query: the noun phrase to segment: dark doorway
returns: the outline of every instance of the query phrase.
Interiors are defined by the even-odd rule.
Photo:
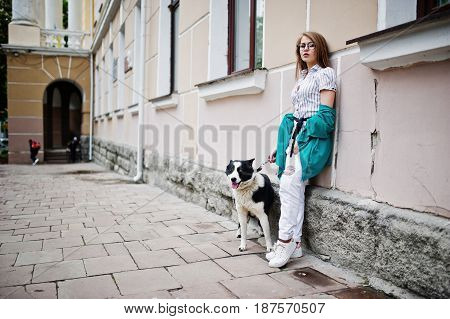
[[[68,81],[57,81],[50,84],[45,91],[43,104],[44,108],[44,135],[45,151],[58,150],[65,150],[69,142],[75,137],[80,138],[81,130],[81,117],[82,95],[76,85]]]

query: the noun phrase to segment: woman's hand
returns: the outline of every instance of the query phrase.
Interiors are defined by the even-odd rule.
[[[294,144],[293,154],[298,154],[299,150],[298,145],[299,144],[295,143]]]
[[[278,151],[274,150],[268,157],[269,164],[270,163],[274,163],[276,160],[276,152]]]

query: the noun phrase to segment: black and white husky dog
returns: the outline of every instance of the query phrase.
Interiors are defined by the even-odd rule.
[[[274,200],[274,190],[268,176],[257,172],[253,167],[254,158],[250,160],[231,160],[228,165],[225,172],[230,182],[235,201],[239,222],[238,236],[240,231],[241,242],[238,250],[243,251],[246,249],[247,228],[247,223],[250,217],[256,217],[263,231],[265,239],[267,251],[271,251],[273,246],[270,235],[270,228],[268,218],[268,214]]]

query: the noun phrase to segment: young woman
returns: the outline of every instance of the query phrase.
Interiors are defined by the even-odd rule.
[[[291,96],[295,113],[286,115],[279,128],[277,151],[270,156],[269,161],[276,162],[279,167],[281,212],[279,223],[279,231],[278,240],[274,247],[274,251],[266,255],[270,267],[282,267],[293,257],[302,257],[301,239],[304,216],[305,181],[319,173],[325,166],[330,159],[332,144],[331,134],[334,129],[335,117],[335,111],[333,107],[336,91],[336,74],[329,64],[327,43],[323,36],[315,32],[305,32],[298,39],[296,45],[297,66],[296,71],[297,82]],[[294,145],[293,154],[297,154],[296,168],[285,167],[285,159],[290,155],[286,153],[286,148],[289,144],[292,130],[298,118],[304,119],[303,125]]]

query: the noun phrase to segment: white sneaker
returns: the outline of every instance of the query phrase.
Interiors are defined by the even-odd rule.
[[[290,258],[292,259],[295,258],[299,258],[303,256],[302,249],[300,244],[299,242],[296,246],[296,247]],[[274,250],[267,253],[266,254],[265,256],[268,261],[269,261],[275,257],[275,255],[276,243],[274,246]]]
[[[276,246],[275,255],[269,262],[269,267],[278,268],[284,266],[289,260],[289,259],[292,255],[296,247],[296,242],[292,240],[288,243],[283,243],[279,241],[278,241]]]

